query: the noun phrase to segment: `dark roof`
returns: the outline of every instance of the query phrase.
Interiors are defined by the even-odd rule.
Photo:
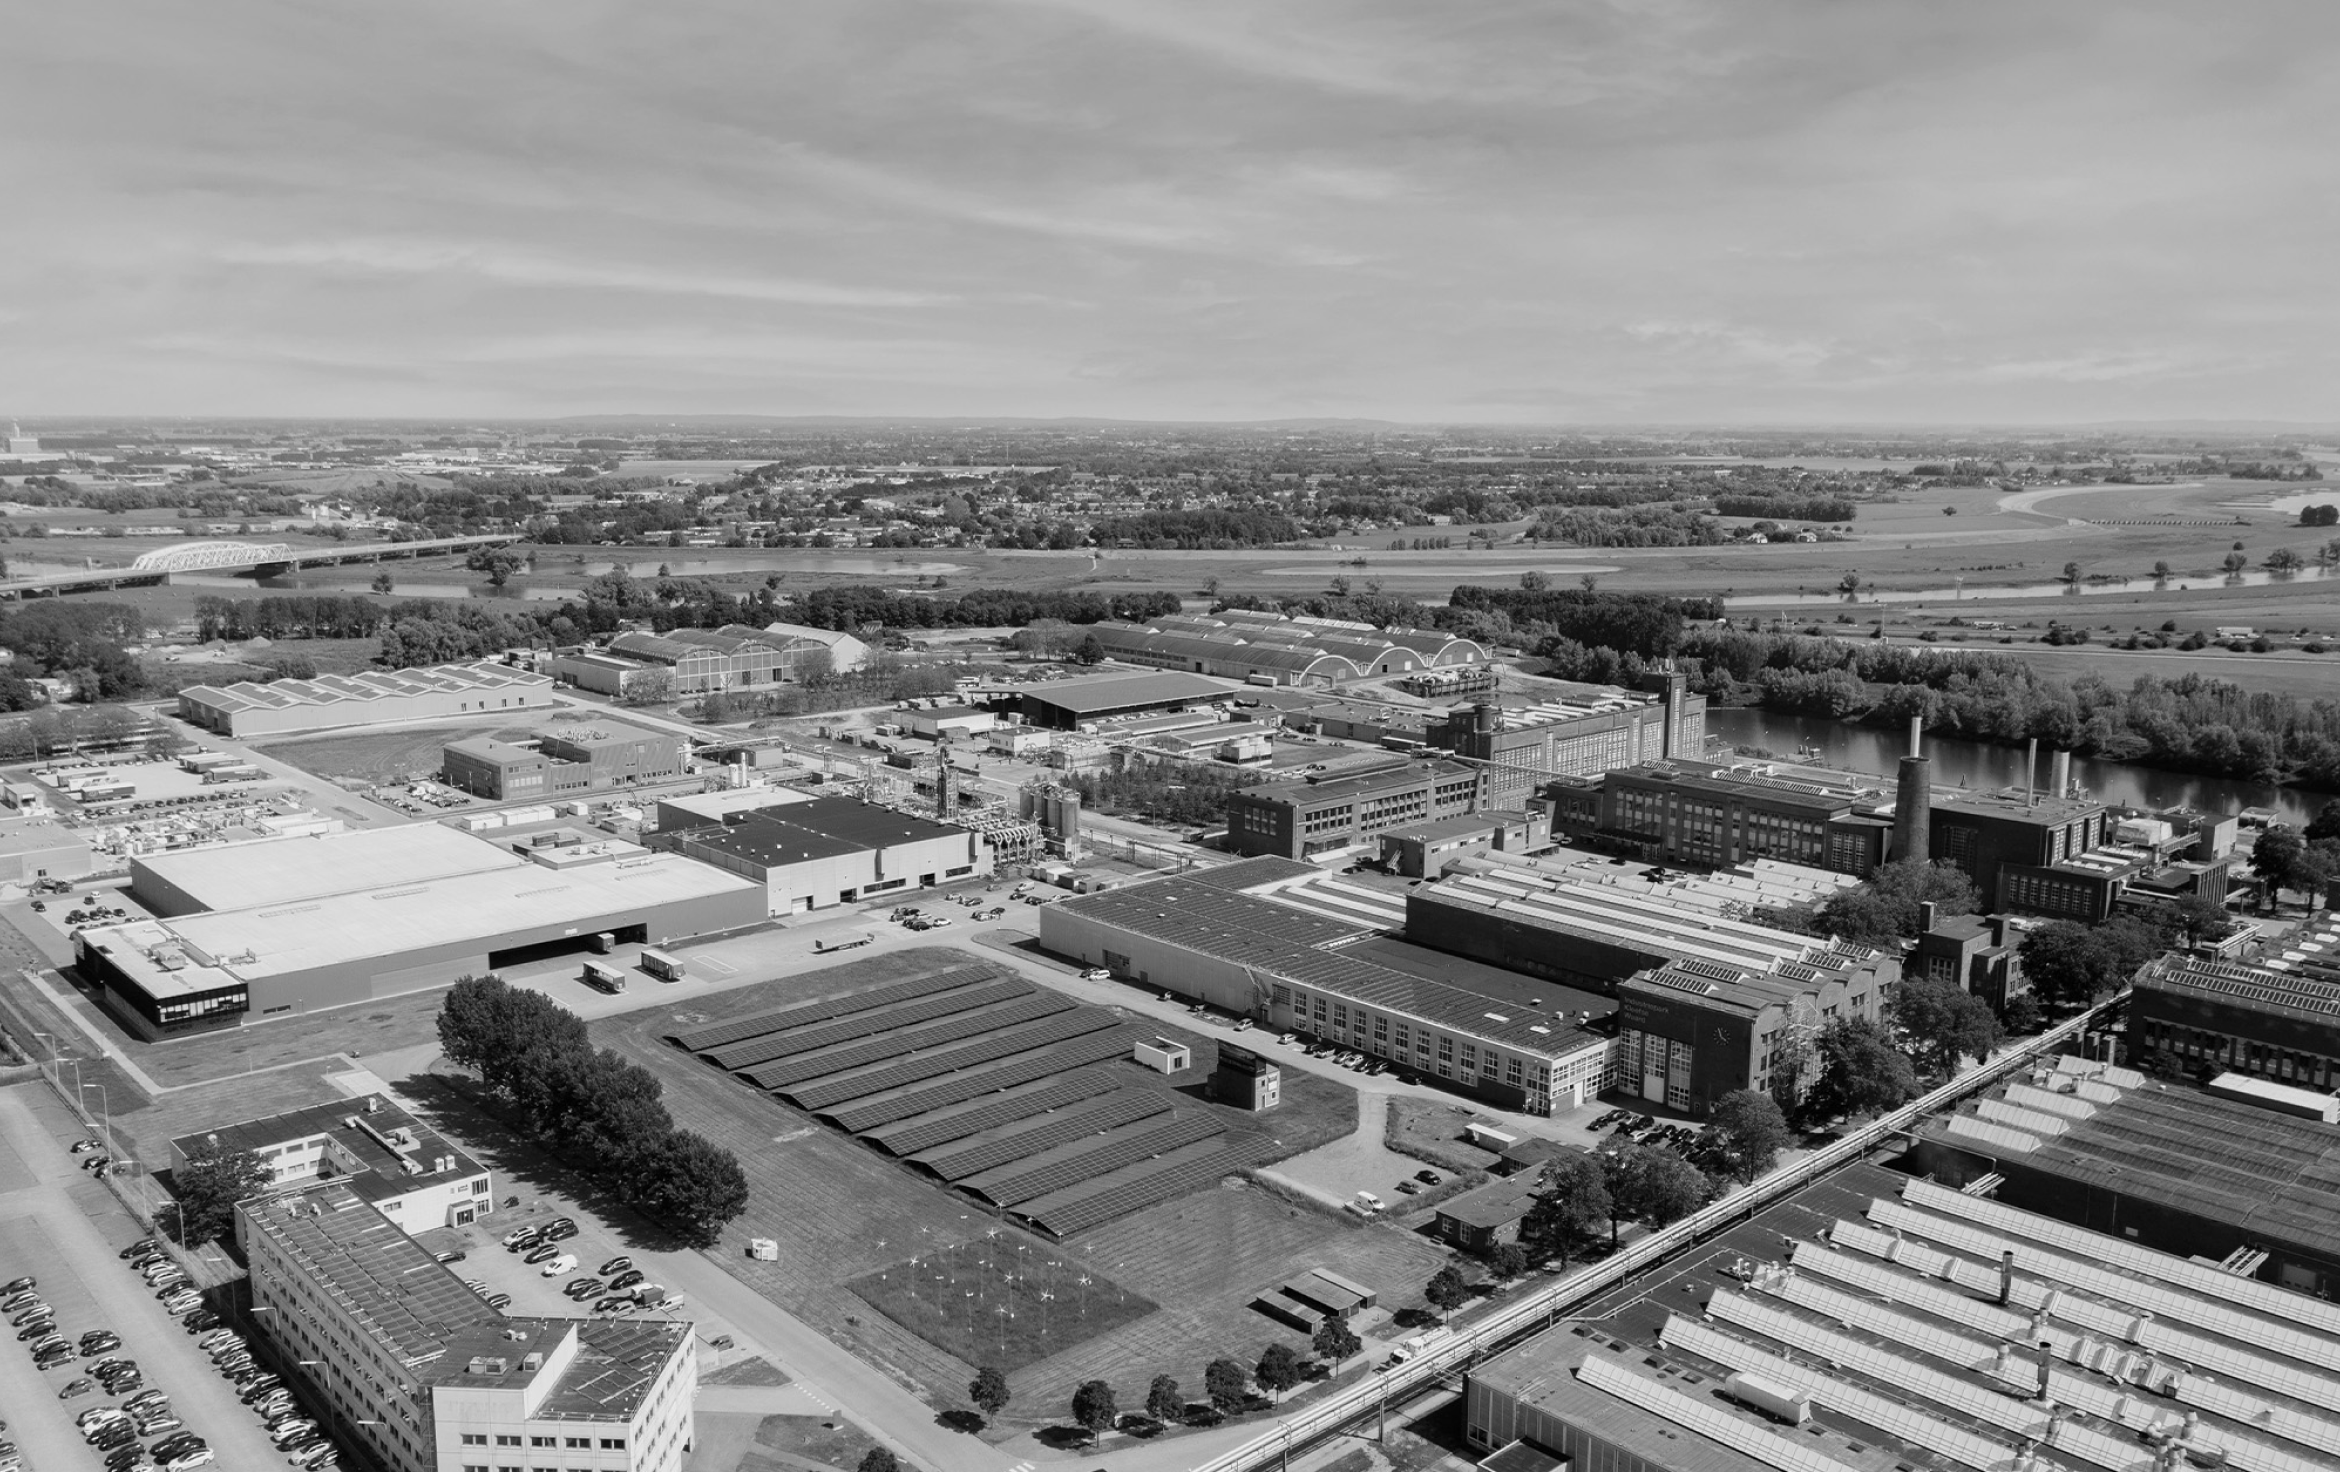
[[[1536,1198],[1536,1182],[1532,1177],[1521,1176],[1494,1181],[1456,1196],[1437,1207],[1437,1216],[1481,1229],[1494,1229],[1521,1220],[1533,1206]]]
[[[403,1194],[431,1176],[429,1162],[450,1155],[455,1161],[452,1174],[468,1177],[486,1168],[380,1095],[381,1106],[368,1114],[364,1098],[326,1103],[227,1125],[175,1138],[171,1143],[174,1154],[192,1160],[245,1150],[260,1151],[324,1134],[366,1164],[370,1173],[346,1179],[370,1201]],[[424,1167],[423,1174],[409,1173],[403,1155],[385,1146],[364,1129],[348,1123],[354,1116],[386,1134],[408,1130],[416,1143],[411,1158]]]
[[[769,868],[817,857],[830,857],[932,839],[967,835],[967,829],[849,798],[829,797],[731,815],[731,821],[684,830],[680,836],[689,841]]]
[[[1223,682],[1183,672],[1167,671],[1103,676],[1049,683],[1023,690],[1025,699],[1049,705],[1076,715],[1102,713],[1151,705],[1224,698],[1236,689]]]
[[[377,1342],[407,1366],[434,1363],[448,1344],[479,1330],[499,1328],[503,1318],[419,1243],[343,1183],[337,1182],[303,1193],[254,1199],[238,1207],[251,1228],[280,1243],[318,1278],[332,1285],[345,1305],[366,1318]]]
[[[471,1388],[523,1388],[536,1373],[525,1361],[532,1352],[550,1356],[572,1330],[579,1336],[578,1349],[531,1418],[623,1423],[631,1420],[678,1346],[686,1342],[692,1326],[682,1321],[542,1318],[512,1318],[470,1330],[449,1340],[445,1354],[427,1377],[432,1384]]]

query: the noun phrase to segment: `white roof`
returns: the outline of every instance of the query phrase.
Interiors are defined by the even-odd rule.
[[[133,865],[194,898],[203,909],[256,909],[315,897],[526,865],[528,861],[508,849],[434,822],[404,826],[264,840],[186,850],[133,859]]]

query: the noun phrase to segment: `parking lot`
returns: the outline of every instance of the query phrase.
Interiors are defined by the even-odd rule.
[[[0,1089],[0,1280],[32,1275],[40,1295],[56,1310],[57,1329],[73,1340],[94,1328],[112,1329],[144,1372],[146,1386],[168,1394],[175,1415],[214,1448],[217,1468],[253,1469],[285,1465],[254,1415],[237,1401],[235,1392],[116,1253],[145,1234],[103,1186],[78,1170],[66,1146],[81,1133],[59,1103],[37,1082]],[[15,1441],[30,1472],[100,1471],[102,1458],[82,1442],[73,1417],[93,1405],[116,1403],[100,1391],[61,1401],[57,1392],[80,1372],[79,1365],[43,1373],[11,1335],[0,1343],[0,1396],[10,1427],[0,1438]]]

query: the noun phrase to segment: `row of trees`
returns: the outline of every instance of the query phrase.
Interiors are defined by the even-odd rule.
[[[676,1127],[661,1101],[662,1086],[653,1073],[609,1050],[592,1048],[583,1021],[539,994],[511,987],[493,975],[459,979],[444,1001],[436,1027],[448,1060],[475,1072],[489,1095],[519,1124],[552,1150],[589,1168],[625,1203],[666,1224],[695,1246],[710,1246],[748,1204],[748,1184],[735,1156],[699,1135]]]
[[[1130,813],[1184,825],[1212,825],[1226,822],[1228,800],[1234,792],[1263,780],[1261,773],[1195,764],[1135,766],[1119,771],[1102,771],[1074,775],[1070,780],[1086,807],[1099,812]]]
[[[1319,1372],[1310,1357],[1281,1342],[1269,1345],[1252,1367],[1225,1356],[1213,1360],[1204,1368],[1201,1403],[1215,1418],[1239,1413],[1252,1403],[1256,1388],[1276,1402]],[[1111,1382],[1092,1378],[1078,1385],[1070,1401],[1071,1420],[1093,1439],[1121,1424],[1123,1413]],[[1196,1404],[1176,1376],[1164,1373],[1151,1378],[1141,1414],[1158,1425],[1186,1422],[1197,1414]],[[1337,1372],[1341,1364],[1362,1351],[1363,1345],[1344,1316],[1331,1315],[1318,1324],[1309,1347],[1315,1360]],[[970,1401],[986,1418],[995,1419],[1011,1403],[1012,1393],[1005,1375],[995,1367],[981,1367],[967,1388]],[[1435,1307],[1450,1285],[1458,1294],[1467,1292],[1457,1271],[1450,1266],[1432,1281],[1428,1296]]]
[[[1111,619],[1141,621],[1179,611],[1180,597],[1170,592],[1130,592],[1110,596],[1083,592],[1028,592],[984,589],[972,590],[954,597],[905,595],[863,585],[814,588],[792,599],[792,621],[823,629],[854,630],[871,625],[895,628],[999,627],[1028,625],[1047,618],[1070,624],[1089,624]]]
[[[232,598],[200,593],[195,600],[196,633],[202,641],[301,638],[363,638],[377,634],[386,612],[384,605],[360,594],[272,595],[255,598]]]

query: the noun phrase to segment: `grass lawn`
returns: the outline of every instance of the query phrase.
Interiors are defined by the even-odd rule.
[[[223,1079],[219,1082],[163,1093],[135,1113],[116,1116],[116,1128],[150,1169],[166,1169],[170,1160],[169,1143],[173,1138],[311,1105],[348,1099],[348,1095],[325,1080],[328,1073],[342,1071],[338,1062]]]
[[[1154,1311],[1157,1306],[1064,1255],[1064,1250],[1012,1239],[1003,1233],[956,1244],[923,1257],[899,1262],[845,1285],[898,1324],[966,1362],[1012,1371],[1063,1352]]]
[[[1461,1121],[1466,1117],[1456,1114],[1451,1105],[1401,1095],[1390,1098],[1386,1140],[1393,1149],[1429,1161],[1450,1172],[1489,1171],[1502,1157],[1470,1143],[1462,1136]]]
[[[432,726],[318,737],[264,746],[266,754],[328,780],[349,779],[368,786],[436,776],[441,766],[441,748],[450,741],[483,733],[483,729],[464,726]]]

